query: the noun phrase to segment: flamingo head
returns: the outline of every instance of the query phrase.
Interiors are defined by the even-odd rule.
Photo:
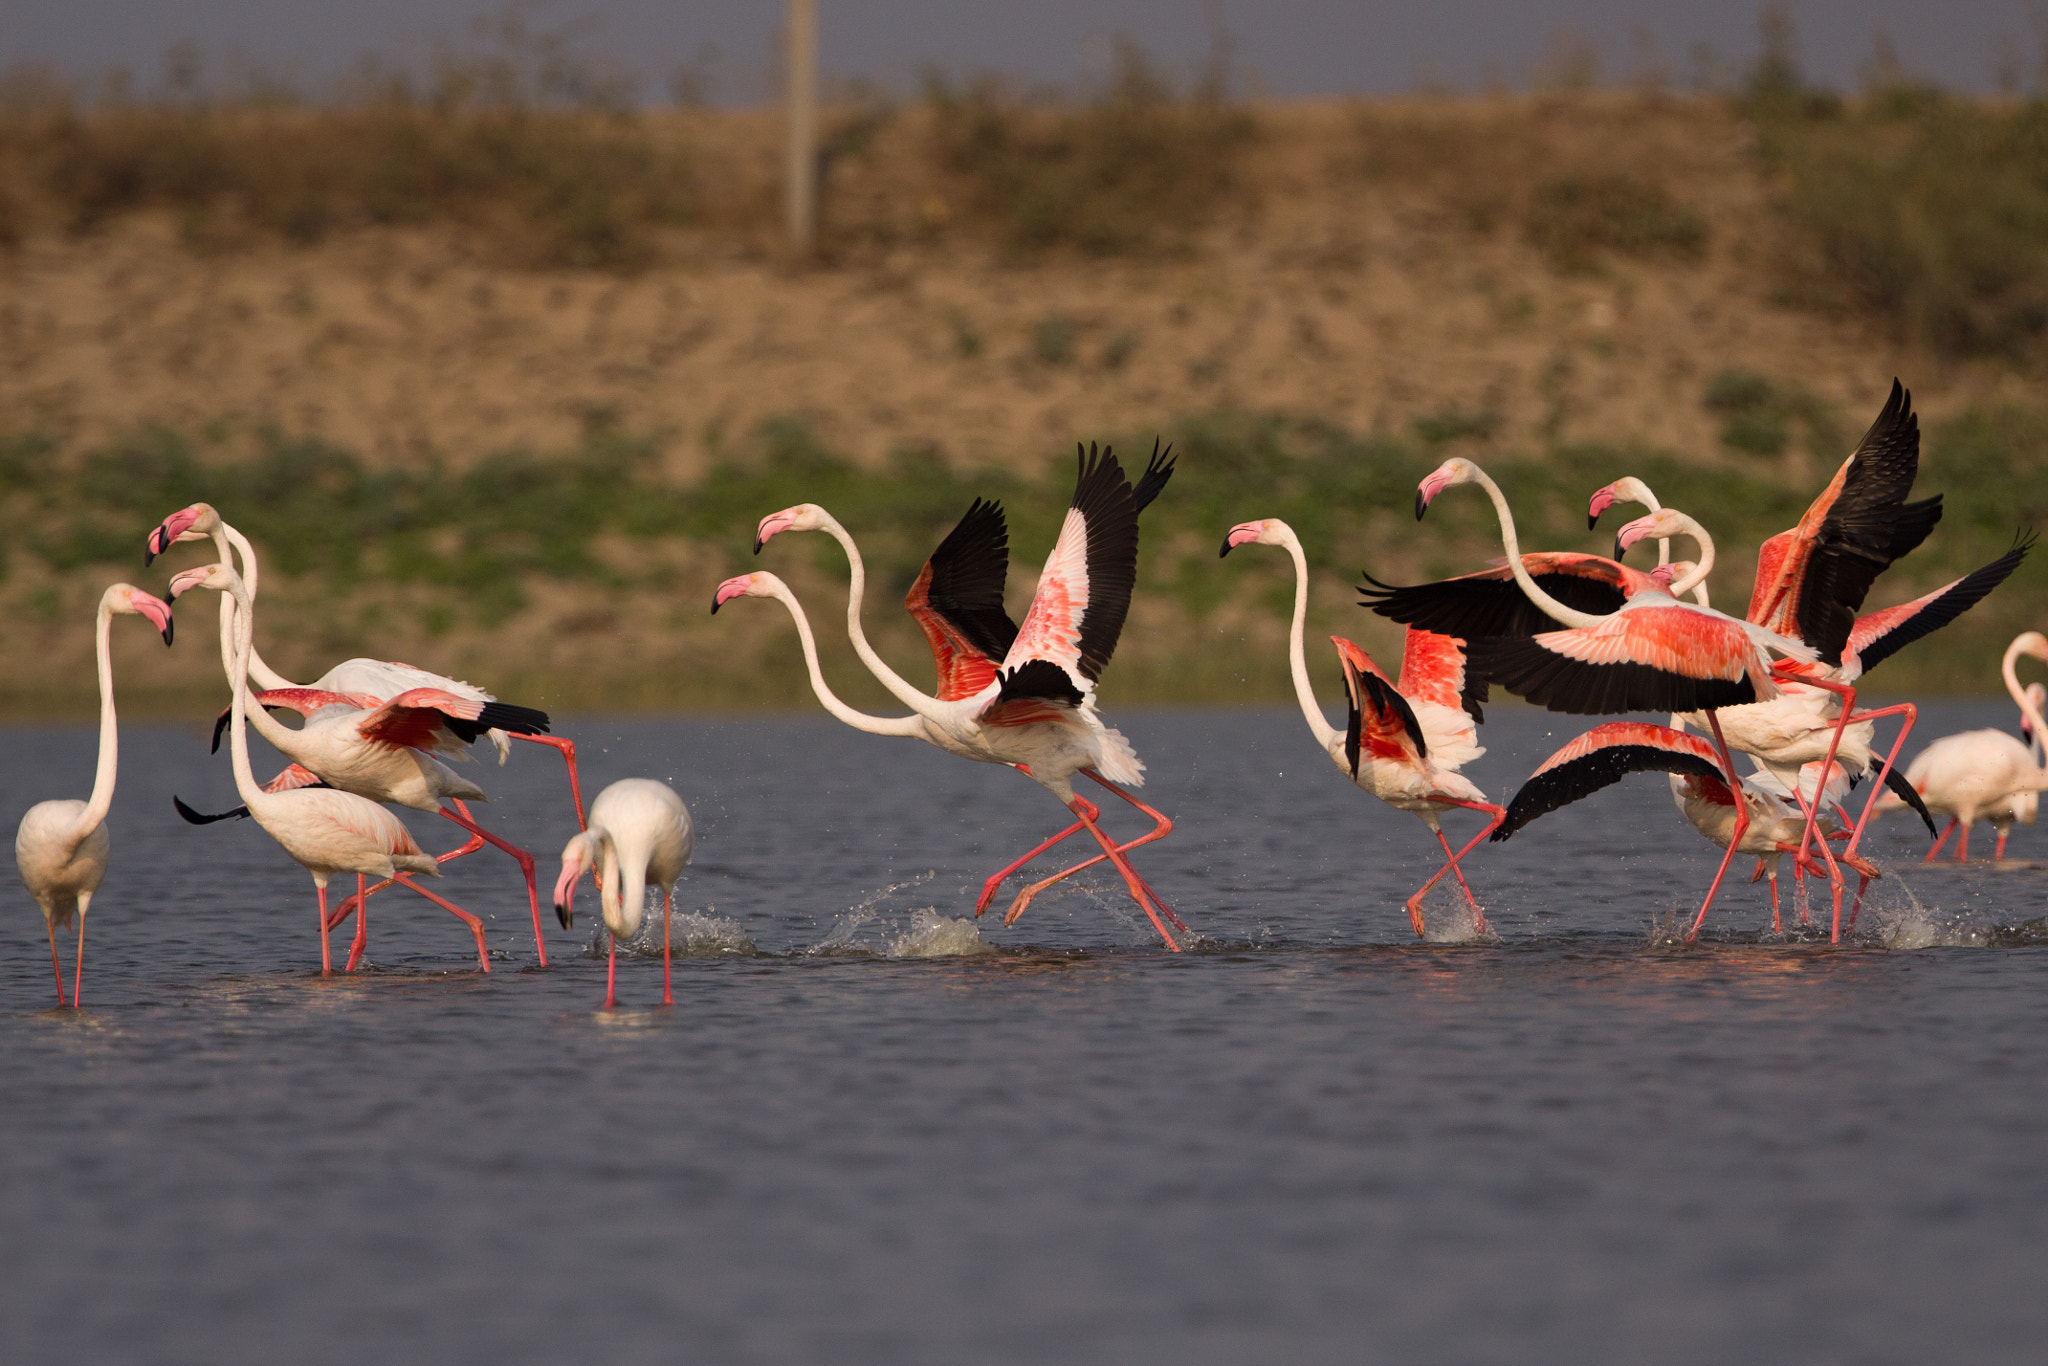
[[[593,830],[586,830],[572,837],[564,848],[561,858],[561,869],[553,895],[553,903],[560,923],[564,929],[573,928],[573,898],[576,885],[582,875],[597,866],[600,834]]]
[[[1478,472],[1477,467],[1471,462],[1462,458],[1453,458],[1446,461],[1419,484],[1415,502],[1415,514],[1418,521],[1422,519],[1431,501],[1446,488],[1475,481]]]
[[[218,514],[210,504],[198,502],[174,513],[149,534],[146,544],[145,565],[152,563],[155,557],[166,552],[173,543],[207,539],[222,524]]]
[[[1615,558],[1619,559],[1629,547],[1645,539],[1663,539],[1687,534],[1692,520],[1684,514],[1669,508],[1662,508],[1657,511],[1624,525],[1616,535]]]
[[[2034,711],[2038,713],[2048,706],[2048,686],[2037,681],[2027,685],[2024,694]],[[2033,735],[2032,726],[2027,713],[2023,712],[2020,724],[2021,737],[2031,742]]]
[[[714,615],[727,601],[744,596],[773,596],[775,587],[780,586],[780,581],[775,575],[763,572],[757,572],[733,577],[722,582],[716,590],[711,610]]]
[[[787,530],[809,531],[822,529],[828,515],[819,505],[807,503],[787,508],[763,518],[758,527],[754,547],[755,553],[759,554],[768,541],[781,532]]]
[[[103,596],[103,606],[112,613],[144,615],[155,626],[167,646],[172,644],[174,636],[174,622],[171,605],[155,596],[126,583],[118,583],[109,587]]]
[[[241,577],[234,569],[226,565],[215,563],[189,569],[178,574],[171,580],[168,595],[170,601],[175,602],[182,594],[195,588],[209,588],[218,591],[235,591],[243,589]]]
[[[1219,552],[1219,557],[1227,556],[1230,550],[1240,545],[1253,544],[1284,544],[1291,533],[1285,522],[1278,519],[1263,519],[1241,523],[1231,528],[1226,537]]]
[[[1649,577],[1662,588],[1668,590],[1676,576],[1676,565],[1662,565],[1654,568],[1649,572]]]
[[[2048,664],[2048,637],[2037,631],[2028,631],[2015,638],[2011,647],[2020,654]]]
[[[1596,528],[1599,517],[1617,503],[1637,503],[1655,509],[1659,504],[1643,482],[1633,476],[1625,476],[1601,488],[1593,494],[1588,507],[1588,530]]]

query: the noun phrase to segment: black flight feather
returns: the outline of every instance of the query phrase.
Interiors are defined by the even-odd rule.
[[[1598,748],[1582,757],[1532,777],[1515,794],[1500,825],[1490,839],[1501,842],[1538,817],[1579,800],[1636,772],[1653,771],[1717,778],[1726,783],[1726,776],[1719,765],[1690,752],[1649,745],[1619,745]]]
[[[1113,654],[1126,618],[1134,588],[1138,541],[1138,514],[1131,488],[1109,446],[1097,454],[1092,443],[1084,452],[1077,445],[1079,472],[1071,508],[1081,513],[1086,530],[1087,601],[1079,625],[1079,672],[1089,680],[1097,680]]]
[[[1006,658],[1019,630],[1004,608],[1003,601],[1009,558],[1006,518],[1000,503],[977,498],[927,561],[931,576],[926,589],[927,603],[985,657],[998,662]]]
[[[1747,704],[1756,700],[1754,687],[1747,675],[1734,679],[1688,677],[1637,663],[1590,664],[1565,657],[1528,638],[1479,638],[1468,642],[1468,668],[1476,668],[1511,693],[1553,711],[1584,715],[1613,715],[1631,712],[1686,712]]]

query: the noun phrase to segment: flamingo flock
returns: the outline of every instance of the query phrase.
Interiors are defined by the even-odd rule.
[[[1970,825],[1991,821],[2002,860],[2012,823],[2031,823],[2048,780],[2046,689],[2017,680],[2019,658],[2048,662],[2048,636],[2027,631],[2006,650],[2001,676],[2021,714],[2021,740],[1992,729],[1937,740],[1901,774],[1895,764],[1918,715],[1911,703],[1859,710],[1856,689],[1866,671],[1975,606],[2019,567],[2033,539],[1936,591],[1891,608],[1863,610],[1877,577],[1928,539],[1942,515],[1939,496],[1913,501],[1920,437],[1909,394],[1895,381],[1882,413],[1796,525],[1762,544],[1748,608],[1740,617],[1711,606],[1706,583],[1717,553],[1708,527],[1626,475],[1591,494],[1588,527],[1621,502],[1648,510],[1618,530],[1612,556],[1522,549],[1507,493],[1472,460],[1448,459],[1417,486],[1417,520],[1450,488],[1477,485],[1495,511],[1504,559],[1450,579],[1402,587],[1364,578],[1360,604],[1406,628],[1399,671],[1391,677],[1354,641],[1331,636],[1347,706],[1341,729],[1324,712],[1306,658],[1309,561],[1296,532],[1275,517],[1230,526],[1220,552],[1261,544],[1285,551],[1295,575],[1287,664],[1312,740],[1353,785],[1424,823],[1442,860],[1403,904],[1414,934],[1427,935],[1424,899],[1448,874],[1469,917],[1465,938],[1494,934],[1463,866],[1481,843],[1517,837],[1535,821],[1636,773],[1663,772],[1679,814],[1723,853],[1685,936],[1698,937],[1738,855],[1756,859],[1751,881],[1769,879],[1773,933],[1783,933],[1779,879],[1788,859],[1804,920],[1807,878],[1827,887],[1832,941],[1854,926],[1868,883],[1882,873],[1859,849],[1874,812],[1910,808],[1934,835],[1936,814],[1949,817],[1927,860],[1957,831],[1956,860],[1967,860]],[[486,738],[504,764],[513,739],[555,747],[564,757],[577,826],[563,849],[552,901],[561,928],[572,929],[576,885],[592,877],[609,939],[605,1008],[618,1003],[617,940],[641,931],[650,891],[661,895],[664,1005],[674,1003],[668,932],[676,883],[696,848],[689,808],[668,785],[641,777],[611,783],[585,811],[573,741],[552,734],[548,714],[412,665],[352,658],[302,686],[268,668],[255,645],[260,573],[255,547],[204,502],[167,516],[146,538],[146,562],[184,542],[212,542],[217,559],[174,575],[165,601],[124,583],[106,589],[95,619],[101,714],[99,762],[89,800],[39,802],[19,825],[16,864],[45,919],[60,1007],[80,1003],[85,916],[108,868],[118,741],[109,646],[112,616],[139,613],[173,642],[172,603],[194,588],[219,593],[220,651],[230,698],[213,736],[227,735],[240,808],[208,815],[175,803],[193,825],[252,818],[314,881],[321,974],[334,971],[330,932],[353,917],[356,933],[342,972],[361,970],[371,896],[404,886],[465,924],[485,974],[493,959],[481,919],[419,882],[488,843],[519,865],[540,968],[549,965],[534,855],[482,825],[469,809],[486,791],[457,767]],[[858,658],[908,715],[873,715],[845,704],[825,679],[809,614],[785,581],[766,570],[726,578],[712,593],[712,613],[740,597],[776,599],[792,617],[812,690],[829,715],[869,735],[915,738],[962,759],[1012,768],[1054,796],[1072,820],[985,878],[972,913],[984,914],[1010,879],[1063,841],[1085,835],[1090,855],[1016,890],[1003,919],[1013,924],[1046,889],[1105,862],[1167,951],[1181,953],[1196,937],[1131,857],[1173,833],[1173,820],[1139,797],[1147,766],[1098,709],[1098,691],[1126,623],[1137,581],[1141,511],[1166,491],[1178,461],[1158,444],[1134,482],[1110,447],[1078,446],[1073,496],[1020,623],[1005,606],[1011,547],[1002,505],[976,498],[918,573],[903,604],[932,650],[932,691],[905,680],[870,644],[863,625],[866,570],[852,533],[820,505],[803,503],[761,518],[752,541],[757,555],[784,531],[823,531],[849,560],[846,634]],[[1600,718],[1655,712],[1665,720],[1604,720],[1558,749],[1502,804],[1459,771],[1486,753],[1477,736],[1492,687],[1554,712]],[[424,850],[392,808],[442,816],[469,840],[440,856]],[[1077,778],[1130,806],[1150,827],[1120,839]],[[266,783],[251,768],[248,731],[255,730],[289,761]],[[1464,811],[1483,820],[1455,849],[1443,821]],[[69,997],[56,932],[77,921]],[[1648,539],[1658,543],[1656,568],[1635,570],[1622,557]],[[328,905],[334,876],[355,876],[354,895]],[[1883,720],[1898,722],[1888,748],[1876,739]],[[297,728],[272,718],[273,708],[299,712]],[[1693,558],[1673,560],[1673,541],[1695,546]]]

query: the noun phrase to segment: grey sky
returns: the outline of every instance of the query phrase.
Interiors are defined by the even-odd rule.
[[[1756,48],[1756,5],[1649,0],[1407,0],[1027,0],[820,0],[823,62],[828,72],[902,85],[929,62],[959,73],[995,69],[1030,80],[1066,81],[1100,66],[1110,34],[1126,34],[1183,69],[1201,59],[1213,17],[1235,36],[1240,64],[1277,95],[1413,90],[1424,78],[1471,90],[1497,79],[1522,86],[1560,29],[1573,28],[1598,44],[1608,78],[1624,77],[1637,63],[1634,34],[1647,33],[1681,80],[1694,45],[1708,43],[1737,65],[1749,61]],[[148,79],[172,43],[195,41],[218,75],[234,56],[314,82],[369,51],[404,60],[464,34],[470,20],[505,8],[495,0],[28,0],[15,0],[0,34],[0,62],[48,60],[77,75],[124,63]],[[1888,35],[1907,70],[1962,89],[1989,88],[2002,59],[2032,83],[2039,65],[2041,5],[2023,0],[1799,0],[1790,6],[1808,72],[1834,85],[1854,86],[1880,32]],[[721,3],[650,0],[553,0],[530,10],[540,28],[589,19],[580,48],[639,74],[645,95],[659,99],[677,68],[696,63],[711,76],[711,95],[724,102],[757,99],[768,89],[772,45],[783,8],[779,0]]]

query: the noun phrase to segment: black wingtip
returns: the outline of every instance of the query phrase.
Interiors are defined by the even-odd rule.
[[[218,717],[214,728],[209,752],[216,755],[219,750],[222,736],[232,717],[232,708],[224,710]]]

